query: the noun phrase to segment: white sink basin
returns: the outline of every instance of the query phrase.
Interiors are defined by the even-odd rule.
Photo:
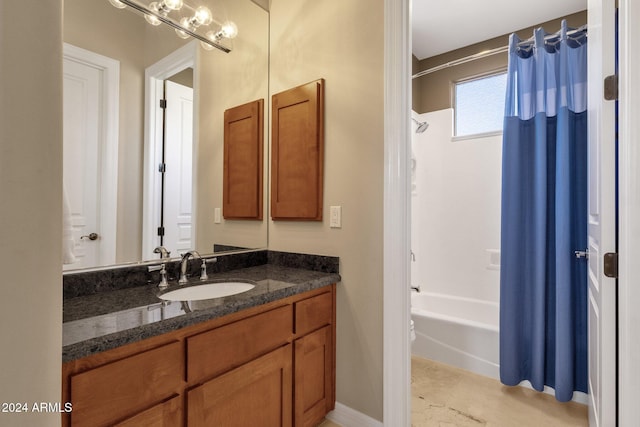
[[[217,283],[212,283],[176,289],[159,296],[160,299],[172,301],[191,301],[218,298],[242,293],[253,289],[255,285],[244,282],[221,282]]]

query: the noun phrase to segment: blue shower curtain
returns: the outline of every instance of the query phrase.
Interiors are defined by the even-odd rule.
[[[500,302],[500,377],[505,385],[515,385],[527,379],[536,390],[542,391],[545,385],[555,388],[556,400],[571,401],[574,390],[586,392],[588,375],[587,348],[587,263],[585,258],[577,258],[575,252],[587,249],[587,72],[586,29],[569,35],[567,25],[563,21],[561,31],[552,39],[541,29],[535,30],[533,40],[522,43],[514,33],[510,38],[503,144]]]

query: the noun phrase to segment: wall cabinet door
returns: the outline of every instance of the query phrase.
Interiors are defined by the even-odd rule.
[[[273,427],[290,427],[292,423],[292,346],[289,344],[190,390],[187,395],[188,421],[189,426],[243,427],[250,426]]]
[[[295,375],[294,380],[295,395],[294,399],[295,411],[295,427],[316,426],[333,407],[332,385],[334,376],[333,371],[333,343],[331,326],[326,326],[295,341],[294,346]]]

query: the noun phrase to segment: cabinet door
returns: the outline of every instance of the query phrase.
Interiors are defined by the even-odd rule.
[[[115,427],[177,427],[182,426],[182,405],[180,396],[176,396],[166,401],[157,405],[134,416],[122,422],[116,424]]]
[[[292,423],[292,352],[291,343],[190,390],[187,396],[188,426],[245,427],[290,427]]]
[[[295,369],[294,386],[295,392],[294,401],[295,417],[294,421],[296,427],[311,426],[316,426],[333,407],[333,383],[334,379],[333,366],[333,344],[331,326],[327,326],[295,341],[294,346],[294,359]]]

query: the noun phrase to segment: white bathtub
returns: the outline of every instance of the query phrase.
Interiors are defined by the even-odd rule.
[[[425,292],[417,293],[412,290],[411,303],[411,317],[415,324],[416,339],[412,346],[412,353],[418,356],[455,366],[483,375],[499,379],[499,308],[497,303]]]

